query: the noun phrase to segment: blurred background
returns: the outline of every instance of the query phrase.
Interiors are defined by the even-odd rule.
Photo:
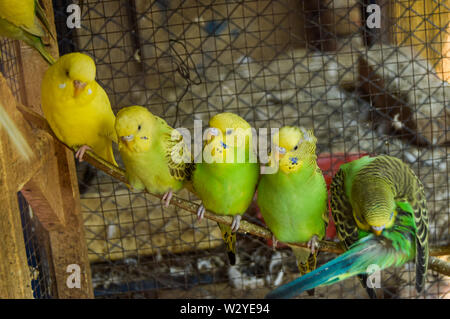
[[[450,5],[447,1],[331,0],[220,0],[216,1],[144,0],[71,1],[52,0],[60,55],[78,50],[93,57],[97,65],[97,80],[108,93],[114,112],[128,105],[143,105],[175,127],[193,128],[195,120],[202,120],[205,127],[213,115],[224,111],[237,113],[257,129],[295,125],[313,129],[318,140],[317,151],[320,165],[328,181],[342,163],[365,154],[388,154],[400,158],[411,166],[424,184],[430,215],[430,242],[436,246],[450,242],[449,156],[450,134]],[[289,248],[273,249],[266,240],[249,235],[238,234],[238,262],[234,267],[229,265],[217,223],[207,220],[197,223],[195,214],[173,207],[163,208],[158,199],[148,194],[130,192],[126,186],[88,164],[77,164],[83,218],[95,297],[101,298],[260,298],[273,288],[298,276],[295,258]],[[45,247],[39,246],[39,223],[22,197],[21,213],[35,298],[51,298],[52,292]],[[383,270],[381,295],[385,298],[416,298],[414,263],[408,263],[403,268]],[[19,101],[21,76],[16,67],[15,42],[1,38],[1,70]],[[316,290],[314,297],[304,293],[300,298],[367,298],[356,278]],[[450,278],[429,270],[424,297],[429,298],[450,298]],[[81,28],[67,28],[67,6],[74,3],[81,7]],[[246,220],[263,226],[258,208],[253,204],[244,216]],[[366,8],[373,3],[379,6],[379,28],[368,28],[366,21],[378,22]],[[330,253],[320,253],[319,265],[336,256]],[[195,197],[183,191],[180,196],[198,203]],[[335,234],[331,225],[328,232],[331,241]]]

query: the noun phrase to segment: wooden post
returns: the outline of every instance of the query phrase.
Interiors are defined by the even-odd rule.
[[[0,146],[0,200],[2,204],[0,208],[0,298],[33,298],[31,286],[31,281],[30,272],[27,266],[27,260],[19,210],[17,199],[17,193],[11,190],[7,182],[5,156],[4,142]],[[0,132],[0,140],[3,141],[5,136],[5,132]]]
[[[52,153],[48,155],[49,158],[45,170],[41,171],[42,175],[31,181],[32,185],[44,185],[48,182],[56,184],[60,193],[55,195],[52,202],[59,206],[59,216],[64,223],[66,227],[52,227],[47,219],[47,215],[40,214],[38,218],[48,231],[48,245],[51,249],[52,267],[54,271],[54,280],[56,284],[56,298],[93,298],[93,291],[91,279],[90,265],[88,259],[87,246],[84,234],[84,226],[81,212],[76,171],[73,153],[58,141],[52,140]],[[36,51],[23,44],[21,48],[22,73],[25,80],[25,95],[27,105],[42,115],[40,104],[41,98],[41,82],[48,65]],[[67,270],[70,265],[77,265],[80,270],[80,288],[70,288],[67,284],[68,277],[73,273]],[[55,35],[54,18],[53,9],[51,0],[42,1]],[[54,57],[58,56],[57,42],[52,42],[50,51]],[[48,185],[49,191],[54,191],[56,186]],[[49,206],[47,211],[52,211]],[[47,193],[47,198],[51,195]],[[33,207],[33,203],[29,203]]]
[[[31,128],[16,108],[16,102],[3,76],[0,73],[0,96],[1,106],[3,110],[15,124],[31,148],[33,155],[28,162],[21,156],[13,144],[5,128],[0,129],[0,204],[0,253],[0,298],[32,298],[31,281],[30,272],[28,266],[21,220],[19,210],[17,193],[27,181],[31,179],[41,168],[47,157],[41,155],[49,153],[52,137],[44,131],[36,131]]]
[[[13,97],[4,79],[0,74],[0,100],[13,121],[19,128],[33,150],[33,156],[29,162],[22,158],[11,143],[6,132],[0,130],[0,201],[5,204],[0,205],[0,298],[32,298],[30,271],[28,267],[21,222],[17,200],[17,192],[20,190],[33,210],[43,227],[39,238],[46,241],[43,246],[50,247],[49,262],[52,271],[52,280],[55,284],[54,298],[93,298],[93,291],[78,190],[76,171],[72,152],[46,132],[35,126],[31,127],[24,117],[17,109],[18,104]],[[22,75],[21,98],[26,107],[42,114],[40,103],[41,99],[41,82],[48,65],[37,52],[21,42],[18,51],[18,62]],[[53,12],[50,0],[44,0],[43,4],[50,22],[53,26]],[[72,274],[75,280],[79,272],[81,287],[71,286],[68,279]],[[57,44],[53,41],[49,51],[57,58]]]
[[[5,130],[0,127],[0,229],[0,298],[32,298],[31,281],[30,273],[27,264],[27,260],[20,216],[17,198],[17,185],[10,183],[11,179],[11,156],[19,156],[14,149],[9,143],[9,138]],[[10,103],[3,95],[2,87],[6,87],[6,82],[0,74],[0,100],[3,108]]]
[[[93,297],[89,265],[83,227],[75,169],[72,152],[67,150],[63,145],[46,132],[30,126],[25,120],[22,114],[17,109],[17,103],[8,87],[5,79],[0,74],[0,99],[2,107],[16,125],[32,149],[33,155],[29,161],[21,157],[4,129],[0,130],[0,203],[0,238],[1,242],[0,249],[0,298],[32,298],[30,271],[28,267],[21,221],[17,198],[17,192],[21,190],[36,215],[48,233],[44,238],[49,238],[46,246],[50,247],[51,267],[54,271],[54,276],[53,280],[56,284],[56,294],[52,297],[67,298],[88,298]],[[66,283],[68,275],[67,267],[73,264],[78,265],[80,270],[81,288],[69,288]]]

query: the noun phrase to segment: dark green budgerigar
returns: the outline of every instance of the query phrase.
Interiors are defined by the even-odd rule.
[[[425,285],[429,254],[428,241],[428,216],[423,185],[408,165],[394,157],[382,155],[374,157],[366,156],[358,160],[343,165],[333,179],[331,186],[331,207],[338,235],[347,250],[346,252],[312,272],[276,289],[267,295],[268,298],[287,298],[295,296],[306,290],[319,286],[332,284],[356,275],[360,276],[361,280],[365,284],[369,265],[376,265],[381,269],[393,266],[398,267],[409,261],[415,260],[416,270],[416,288],[418,292],[422,291]],[[373,289],[368,288],[369,296],[376,296]]]

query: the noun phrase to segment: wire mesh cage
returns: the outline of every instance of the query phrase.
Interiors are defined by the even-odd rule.
[[[7,80],[10,88],[16,99],[18,99],[20,102],[22,98],[20,93],[21,79],[20,71],[18,67],[17,58],[17,42],[6,38],[1,38],[1,59],[0,70]]]
[[[22,194],[18,192],[18,199],[22,224],[24,238],[26,250],[27,260],[31,276],[31,287],[33,291],[33,297],[37,299],[47,299],[52,297],[52,290],[51,267],[49,263],[48,250],[43,243],[42,237],[42,227],[36,217],[34,216],[33,211]]]
[[[450,241],[449,141],[450,7],[446,2],[429,0],[403,1],[316,0],[312,1],[274,0],[225,1],[135,0],[81,1],[81,28],[69,28],[66,22],[71,12],[66,9],[73,1],[53,0],[60,55],[78,50],[89,55],[96,61],[98,82],[106,90],[115,113],[124,106],[143,105],[174,127],[193,129],[195,120],[200,120],[204,129],[213,115],[225,111],[239,114],[255,128],[278,128],[291,124],[313,130],[318,141],[317,152],[325,176],[331,177],[345,160],[368,154],[388,154],[399,158],[410,165],[424,184],[430,215],[430,244],[442,245]],[[197,224],[195,215],[174,206],[166,208],[152,195],[130,191],[124,184],[86,164],[78,164],[82,210],[95,296],[99,298],[261,298],[274,287],[299,276],[291,249],[273,249],[267,240],[248,234],[238,233],[238,263],[234,266],[229,266],[220,231],[216,223],[206,219]],[[383,298],[416,298],[414,263],[382,271]],[[316,289],[314,297],[302,293],[302,298],[363,298],[367,296],[356,277],[331,286]],[[429,270],[424,297],[429,298],[448,298],[450,294],[450,278]],[[14,54],[9,53],[14,41],[2,40],[1,69],[18,97],[20,91],[13,86],[21,77],[14,70]],[[264,226],[257,206],[253,203],[244,216],[247,221]],[[333,258],[335,254],[321,252],[319,256],[319,265]],[[184,190],[178,196],[200,203],[195,196]],[[380,18],[371,15],[370,4],[378,6]],[[36,296],[51,296],[50,290]],[[118,163],[123,166],[116,151]]]
[[[17,195],[17,200],[19,209],[25,247],[27,264],[30,274],[31,281],[29,284],[32,290],[34,298],[44,299],[52,297],[53,285],[51,275],[51,266],[49,263],[49,252],[42,237],[44,233],[43,229],[30,206],[20,191]],[[13,95],[19,102],[23,102],[22,87],[23,89],[23,80],[18,61],[18,41],[0,38],[0,71],[5,77]]]

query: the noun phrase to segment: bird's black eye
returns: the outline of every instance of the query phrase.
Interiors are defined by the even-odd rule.
[[[70,71],[66,70],[66,76],[69,77],[69,72]]]
[[[298,149],[298,145],[297,144],[294,148],[294,150],[297,150]]]
[[[138,128],[138,130],[141,130],[141,125],[139,125]]]

